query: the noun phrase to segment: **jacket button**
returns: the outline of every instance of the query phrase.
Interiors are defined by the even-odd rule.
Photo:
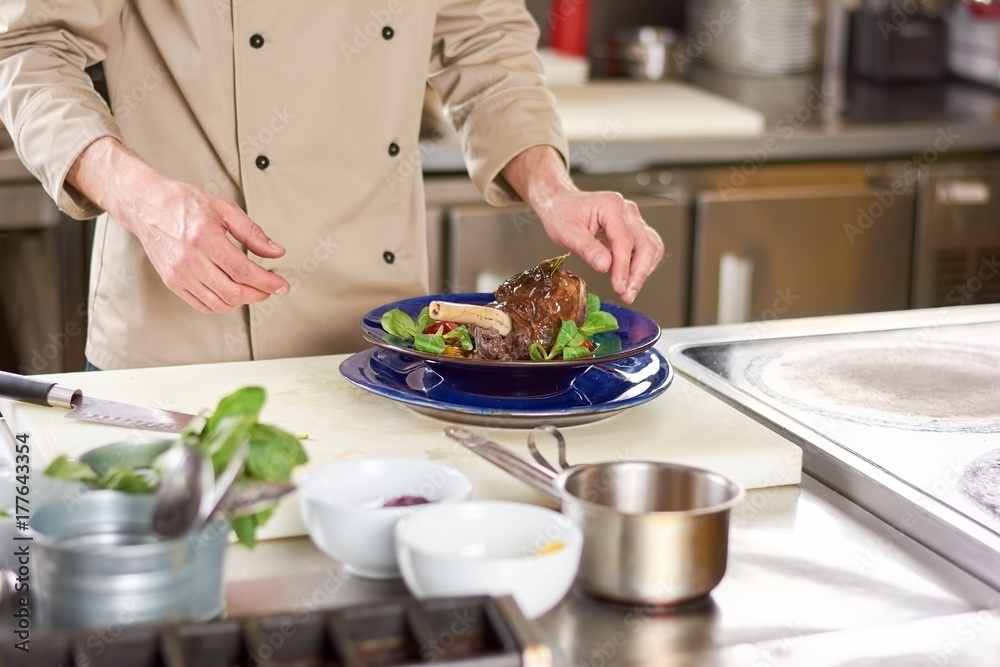
[[[390,251],[385,251],[383,254],[384,261],[388,264],[392,264],[395,259],[395,254]]]
[[[259,34],[255,34],[250,37],[249,42],[251,46],[256,49],[261,48],[264,44],[264,38]]]
[[[266,170],[269,165],[269,160],[265,155],[261,155],[256,158],[255,163],[258,169],[262,170]]]
[[[383,39],[387,40],[391,40],[394,35],[394,29],[388,26],[384,26],[382,30],[382,35]]]
[[[397,156],[399,154],[400,150],[399,146],[394,142],[389,145],[388,150],[388,154],[393,157]]]

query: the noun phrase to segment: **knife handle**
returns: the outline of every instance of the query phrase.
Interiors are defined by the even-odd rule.
[[[45,381],[32,379],[26,376],[0,371],[0,395],[15,400],[48,407],[55,407],[72,408],[72,398],[80,391],[59,385],[55,382]]]

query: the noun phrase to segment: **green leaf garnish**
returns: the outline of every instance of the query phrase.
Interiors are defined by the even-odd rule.
[[[390,334],[406,340],[412,340],[422,331],[413,320],[411,316],[399,309],[393,309],[384,313],[381,319],[381,326],[386,332]]]
[[[433,354],[441,354],[444,352],[446,345],[444,338],[441,334],[426,334],[420,333],[415,336],[414,344],[414,348],[422,352]]]
[[[425,306],[419,313],[416,325],[420,331],[422,331],[434,323],[434,319],[429,314],[429,306]]]
[[[601,309],[601,302],[598,296],[592,293],[588,293],[586,298],[587,306],[587,310],[588,314],[593,313],[599,312]]]
[[[588,348],[580,346],[568,346],[561,349],[563,359],[567,360],[571,360],[589,356],[593,354]]]
[[[460,347],[466,351],[472,351],[474,347],[474,343],[471,334],[464,324],[443,335],[445,341],[453,345]]]
[[[598,311],[589,313],[583,325],[580,329],[586,336],[593,336],[594,334],[617,330],[618,328],[618,323],[615,317],[609,313],[602,311]]]

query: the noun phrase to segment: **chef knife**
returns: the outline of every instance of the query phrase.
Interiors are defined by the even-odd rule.
[[[131,428],[179,434],[195,415],[95,398],[85,396],[81,390],[67,387],[51,381],[34,379],[16,374],[0,371],[0,396],[23,402],[49,407],[56,407],[68,409],[66,417],[76,419]]]

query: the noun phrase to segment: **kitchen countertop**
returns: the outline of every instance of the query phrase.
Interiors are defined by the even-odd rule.
[[[950,666],[987,664],[1000,650],[1000,594],[814,479],[804,475],[801,484],[751,490],[733,513],[727,576],[706,601],[659,615],[646,609],[601,603],[575,591],[537,622],[562,666],[659,665],[827,665],[864,664],[866,660],[910,659],[925,665],[942,655]],[[348,575],[340,564],[319,552],[306,537],[263,541],[254,552],[233,544],[226,555],[227,617],[304,612],[408,596],[401,581],[370,581]]]
[[[950,665],[987,663],[980,658],[1000,651],[1000,596],[813,479],[805,478],[801,485],[748,491],[747,499],[733,511],[728,574],[707,601],[659,616],[646,609],[600,603],[575,590],[537,622],[563,665],[691,665],[862,664],[864,658],[949,652]],[[400,581],[374,581],[352,577],[304,538],[262,542],[255,552],[231,546],[226,563],[228,615],[232,617],[281,613],[303,614],[320,609],[408,596]],[[839,656],[839,663],[789,659],[797,654]],[[918,633],[905,630],[911,622],[923,629]]]

